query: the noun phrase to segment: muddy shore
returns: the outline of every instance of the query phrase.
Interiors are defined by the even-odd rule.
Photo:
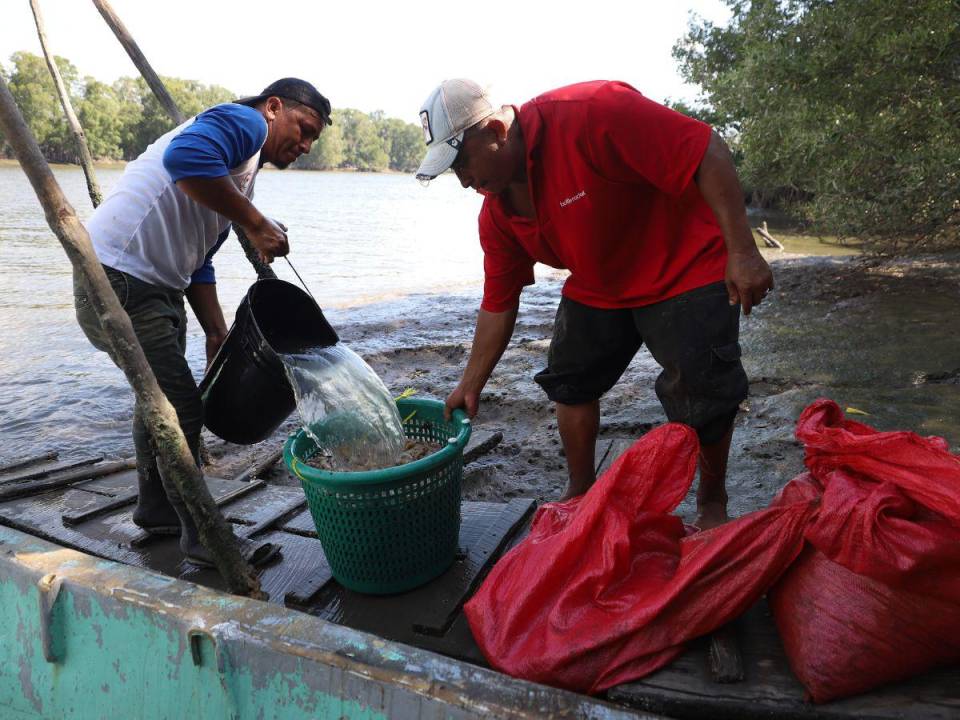
[[[960,254],[871,261],[860,257],[804,257],[769,251],[777,287],[768,300],[740,323],[743,359],[752,386],[737,418],[728,474],[731,516],[737,516],[765,506],[781,486],[802,471],[802,451],[792,435],[796,418],[805,405],[820,396],[869,414],[855,418],[882,429],[907,429],[945,437],[956,450],[960,442]],[[523,495],[544,502],[558,498],[565,484],[566,472],[553,407],[531,377],[544,365],[561,284],[559,277],[525,289],[515,335],[483,395],[475,429],[503,432],[503,442],[464,470],[464,498],[502,501]],[[364,357],[396,394],[411,386],[422,396],[442,399],[456,384],[469,352],[479,292],[439,296],[414,296],[365,316],[372,319],[351,323],[348,310],[329,313],[343,340]],[[622,379],[601,401],[601,439],[635,439],[666,420],[652,387],[660,368],[642,348]],[[207,473],[229,477],[280,446],[297,424],[292,417],[267,441],[247,448],[224,443],[205,432],[211,460]],[[299,482],[279,463],[265,478],[270,482],[295,485]],[[686,519],[693,518],[692,492],[680,509]]]

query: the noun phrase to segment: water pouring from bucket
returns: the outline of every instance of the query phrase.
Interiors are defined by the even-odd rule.
[[[405,439],[402,422],[391,394],[379,377],[362,358],[342,343],[331,346],[310,348],[281,356],[289,380],[293,388],[304,429],[324,455],[330,470],[353,471],[390,467],[396,464],[404,447]],[[322,425],[322,438],[314,431]]]
[[[258,280],[248,291],[237,312],[233,326],[200,386],[204,403],[205,423],[212,432],[231,443],[251,444],[267,438],[298,407],[304,427],[329,461],[330,470],[362,470],[395,465],[404,446],[404,429],[392,397],[376,373],[354,352],[342,344],[312,296],[290,283],[276,279]],[[322,423],[324,427],[322,442],[314,431]]]

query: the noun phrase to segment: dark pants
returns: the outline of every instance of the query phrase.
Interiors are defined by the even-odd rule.
[[[175,409],[191,453],[197,460],[203,417],[203,410],[199,391],[185,357],[187,320],[183,292],[151,285],[125,273],[105,267],[106,274],[122,306],[130,317],[135,333],[162,390]],[[141,416],[141,408],[136,406],[133,419],[133,437],[141,486],[141,503],[149,502],[151,494],[162,505],[163,493],[176,497],[176,490],[170,487],[164,488],[157,464],[153,443]],[[74,296],[77,319],[85,335],[96,348],[109,354],[112,360],[118,364],[83,284],[74,271]]]
[[[740,402],[747,397],[748,381],[740,361],[739,330],[739,306],[730,306],[723,282],[701,287],[653,305],[626,309],[603,309],[590,307],[563,297],[558,308],[546,369],[535,376],[552,401],[571,405],[592,402],[608,391],[619,379],[643,343],[663,370],[656,380],[655,390],[669,420],[688,424],[697,430],[701,443],[709,445],[723,438],[733,421]]]

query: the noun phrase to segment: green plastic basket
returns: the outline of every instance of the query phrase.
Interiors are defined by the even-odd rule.
[[[396,401],[401,417],[408,418],[403,427],[408,438],[436,442],[443,446],[439,452],[408,464],[380,470],[357,472],[333,472],[311,467],[305,461],[318,451],[315,443],[302,429],[290,437],[284,446],[284,460],[290,470],[300,478],[317,532],[334,577],[344,586],[358,592],[381,594],[402,592],[434,579],[452,564],[458,548],[463,452],[471,433],[470,421],[463,411],[455,410],[450,421],[443,420],[444,403],[436,400],[411,398]],[[313,432],[323,441],[322,423]]]

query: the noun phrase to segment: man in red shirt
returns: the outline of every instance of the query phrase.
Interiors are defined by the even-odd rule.
[[[481,88],[469,80],[446,80],[431,93],[420,112],[428,151],[416,177],[427,181],[450,168],[462,184],[485,195],[479,219],[480,241],[484,251],[485,286],[472,349],[462,380],[446,400],[447,409],[463,407],[474,417],[481,392],[512,336],[522,287],[534,283],[534,262],[570,270],[558,310],[546,368],[534,378],[556,404],[558,425],[568,463],[569,481],[563,500],[586,492],[595,480],[594,460],[599,421],[599,398],[616,383],[643,342],[663,369],[654,386],[669,420],[691,424],[701,440],[698,524],[708,528],[727,520],[725,477],[734,417],[748,390],[738,342],[740,306],[747,315],[774,285],[771,270],[758,251],[747,222],[741,189],[727,145],[709,126],[655,103],[624,83],[599,81],[582,83],[547,92],[525,104],[494,109]]]

